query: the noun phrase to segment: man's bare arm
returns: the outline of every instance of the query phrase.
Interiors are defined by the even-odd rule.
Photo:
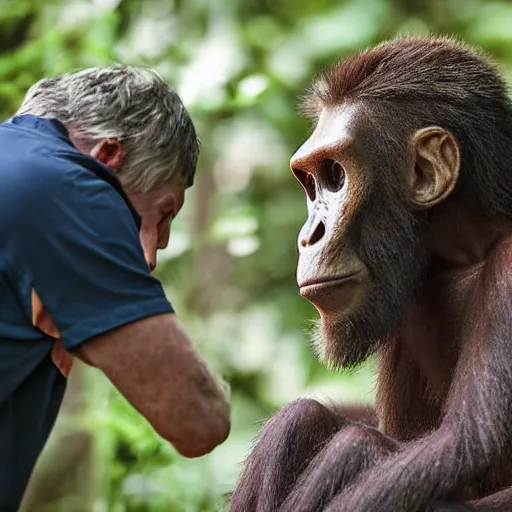
[[[180,453],[187,457],[197,457],[208,453],[227,438],[230,430],[229,409],[225,394],[180,325],[175,315],[168,313],[149,317],[126,325],[94,338],[82,344],[76,351],[76,355],[85,362],[98,368],[104,373],[135,408],[147,419],[159,434],[173,444]]]

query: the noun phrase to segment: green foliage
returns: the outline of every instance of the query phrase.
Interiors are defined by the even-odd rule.
[[[298,296],[295,280],[296,236],[305,216],[305,202],[301,188],[288,171],[288,160],[310,129],[296,113],[297,101],[316,72],[348,53],[397,34],[434,32],[459,36],[494,53],[507,78],[512,72],[512,33],[508,27],[512,11],[510,3],[469,0],[344,0],[339,2],[298,0],[76,0],[62,1],[0,0],[0,110],[5,118],[15,112],[27,88],[42,77],[87,66],[104,65],[113,61],[152,66],[177,87],[194,119],[203,144],[196,187],[187,194],[186,207],[174,225],[169,248],[163,252],[158,274],[179,314],[210,363],[232,386],[232,432],[228,440],[211,454],[199,460],[184,460],[167,444],[161,441],[146,423],[97,372],[87,369],[85,385],[77,392],[88,398],[77,414],[65,408],[59,426],[70,420],[93,440],[93,455],[86,478],[76,482],[44,505],[44,510],[87,510],[117,512],[222,510],[223,496],[233,487],[242,462],[262,421],[284,403],[301,395],[347,400],[373,401],[373,364],[368,364],[357,373],[339,375],[323,368],[308,347],[307,330],[316,316],[313,308]],[[38,469],[34,478],[44,479],[45,471]],[[70,505],[72,495],[80,496],[78,504]],[[56,433],[48,447],[58,445]],[[51,457],[47,449],[40,466]]]

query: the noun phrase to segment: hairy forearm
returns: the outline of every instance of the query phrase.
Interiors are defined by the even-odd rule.
[[[353,512],[361,512],[369,510],[392,510],[396,511],[421,510],[429,504],[448,496],[455,487],[470,478],[470,473],[477,471],[477,467],[468,467],[465,447],[456,434],[448,428],[442,427],[420,441],[406,444],[399,453],[388,458],[381,464],[361,474],[352,485],[340,493],[329,505],[326,511],[349,510]]]
[[[230,429],[228,398],[225,388],[209,368],[186,334],[174,315],[164,314],[144,319],[125,326],[86,342],[78,351],[79,357],[102,370],[128,400],[152,425],[160,435],[171,442],[179,452],[188,457],[196,457],[207,453],[225,440]]]
[[[169,407],[169,418],[162,422],[163,427],[160,433],[175,445],[182,454],[188,457],[200,456],[210,451],[227,438],[230,430],[229,408],[230,394],[229,385],[213,372],[203,360],[197,355],[193,373],[187,383],[180,389],[174,389],[172,395],[172,402],[180,405]],[[177,420],[183,425],[178,434],[174,433],[173,427]]]

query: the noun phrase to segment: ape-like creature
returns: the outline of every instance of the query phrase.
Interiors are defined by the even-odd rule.
[[[265,425],[230,501],[230,512],[334,512],[409,512],[471,510],[512,510],[512,107],[503,82],[492,65],[476,51],[447,38],[406,38],[384,43],[346,59],[318,78],[304,104],[316,123],[314,132],[293,157],[290,166],[307,193],[308,219],[299,236],[298,282],[301,295],[314,304],[320,315],[316,345],[321,359],[334,367],[353,367],[375,352],[380,360],[376,411],[337,407],[302,398],[286,406]]]

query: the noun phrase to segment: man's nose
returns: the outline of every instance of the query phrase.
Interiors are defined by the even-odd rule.
[[[150,272],[154,271],[157,265],[156,256],[156,248],[154,247],[145,245],[144,247],[143,245],[145,259],[148,266]]]
[[[156,231],[145,229],[143,228],[140,235],[142,247],[144,252],[144,256],[150,272],[154,271],[157,265],[157,260],[156,256],[157,250],[157,235]]]

